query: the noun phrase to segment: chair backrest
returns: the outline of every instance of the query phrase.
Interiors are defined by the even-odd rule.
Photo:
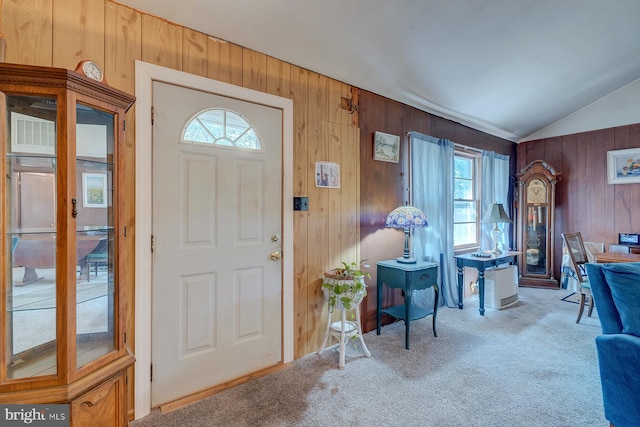
[[[580,232],[575,233],[562,233],[562,236],[567,248],[576,277],[581,283],[588,281],[586,273],[585,266],[589,261],[587,252]]]
[[[612,293],[602,268],[606,264],[597,264],[589,263],[586,267],[593,297],[598,309],[598,316],[603,334],[618,334],[622,333],[623,326],[619,312],[614,303]]]

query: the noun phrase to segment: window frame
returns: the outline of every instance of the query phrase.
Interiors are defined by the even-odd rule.
[[[473,169],[471,178],[473,199],[459,199],[455,198],[455,190],[453,199],[454,211],[453,227],[455,228],[456,224],[460,224],[473,223],[469,221],[459,222],[455,222],[455,203],[459,201],[462,202],[474,202],[476,210],[475,217],[476,232],[475,241],[471,243],[456,245],[454,239],[454,251],[458,252],[478,250],[481,245],[481,205],[481,185],[480,181],[481,173],[481,152],[462,148],[456,146],[454,149],[454,189],[456,179],[464,179],[455,177],[455,158],[463,158],[472,160],[472,165]]]

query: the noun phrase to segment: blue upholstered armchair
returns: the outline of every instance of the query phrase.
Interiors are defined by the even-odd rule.
[[[640,426],[640,263],[621,263],[617,264],[587,264],[586,268],[602,329],[603,335],[598,336],[596,340],[605,414],[608,421],[617,427]]]

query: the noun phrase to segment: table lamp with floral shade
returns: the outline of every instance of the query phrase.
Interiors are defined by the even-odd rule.
[[[411,228],[423,227],[427,227],[428,223],[426,215],[419,209],[413,206],[406,204],[395,209],[386,217],[386,227],[403,228],[405,233],[404,252],[403,257],[396,258],[397,262],[408,264],[412,264],[417,262],[416,258],[410,257],[409,244],[409,237]]]

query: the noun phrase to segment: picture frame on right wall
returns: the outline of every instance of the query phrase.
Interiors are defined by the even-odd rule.
[[[374,139],[374,160],[390,162],[395,163],[399,163],[400,137],[398,136],[380,132],[375,132]]]
[[[609,184],[623,184],[640,183],[640,147],[636,148],[607,151],[607,176]]]

